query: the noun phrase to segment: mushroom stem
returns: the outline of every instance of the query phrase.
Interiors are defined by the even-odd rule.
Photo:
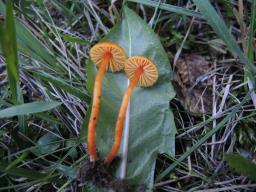
[[[123,97],[117,121],[115,131],[115,135],[114,142],[110,151],[105,158],[105,163],[109,165],[118,153],[121,143],[123,130],[123,126],[126,115],[126,113],[129,101],[132,94],[133,90],[136,86],[140,78],[140,77],[144,70],[143,71],[143,67],[139,67],[136,71],[133,78],[130,83]]]
[[[98,119],[100,108],[101,88],[102,83],[102,79],[109,65],[110,60],[112,56],[112,54],[107,52],[104,57],[100,66],[97,74],[95,79],[95,83],[93,91],[93,100],[92,109],[88,126],[88,139],[87,137],[88,143],[88,153],[90,157],[90,161],[94,161],[97,160],[98,156],[97,157],[96,142],[96,127]]]

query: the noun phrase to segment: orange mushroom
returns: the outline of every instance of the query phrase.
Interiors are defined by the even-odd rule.
[[[119,150],[121,142],[123,129],[123,126],[126,115],[127,107],[133,90],[138,84],[138,86],[147,87],[151,86],[157,81],[158,77],[158,71],[156,65],[150,60],[144,57],[140,56],[134,56],[126,60],[124,70],[126,74],[130,80],[130,83],[123,97],[122,103],[120,109],[116,125],[114,142],[110,151],[107,155],[105,159],[105,164],[110,164],[117,154]]]
[[[90,53],[91,60],[95,63],[98,68],[99,66],[98,72],[96,76],[95,81],[93,93],[93,98],[92,109],[89,121],[88,128],[88,153],[90,157],[90,161],[94,161],[97,160],[96,141],[95,142],[96,132],[96,127],[100,109],[101,87],[102,83],[102,79],[107,69],[111,72],[114,72],[122,70],[124,68],[124,64],[127,57],[124,51],[121,47],[114,43],[110,42],[100,42],[102,43],[98,43],[91,48]]]

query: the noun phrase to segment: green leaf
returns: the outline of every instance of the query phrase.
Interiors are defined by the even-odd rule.
[[[17,58],[17,50],[16,35],[14,22],[13,9],[12,1],[8,0],[7,2],[6,9],[7,9],[6,14],[6,20],[4,23],[2,20],[0,27],[0,39],[2,49],[6,60],[7,68],[7,72],[8,76],[9,84],[12,94],[12,99],[14,103],[19,103],[20,99],[19,94],[20,96],[20,92],[19,83],[20,85],[19,78],[19,70]]]
[[[250,26],[249,32],[248,47],[247,52],[247,56],[252,63],[254,60],[254,50],[255,50],[253,45],[254,41],[253,39],[254,39],[256,24],[255,19],[256,21],[256,1],[253,1],[251,9]]]
[[[103,40],[106,41],[112,41],[117,43],[124,48],[128,56],[141,55],[148,57],[157,65],[159,72],[159,78],[157,82],[153,87],[147,88],[136,87],[131,98],[129,115],[127,117],[130,123],[129,130],[129,147],[127,171],[127,179],[132,183],[137,184],[144,183],[152,189],[154,176],[155,162],[158,153],[166,153],[173,156],[175,152],[175,136],[176,130],[172,112],[169,107],[169,101],[174,97],[175,93],[171,84],[171,79],[172,75],[169,61],[166,53],[163,48],[157,35],[152,30],[137,14],[125,6],[123,12],[123,18],[121,23],[117,24]],[[122,72],[113,74],[108,72],[103,79],[101,109],[97,129],[97,147],[100,152],[101,157],[104,157],[111,147],[113,142],[113,135],[119,109],[124,92],[128,85],[128,79]],[[90,62],[87,62],[88,73],[96,73],[95,65]],[[93,74],[88,74],[88,90],[90,91],[93,84],[94,78],[90,78]],[[87,129],[88,119],[83,128]]]
[[[225,159],[230,167],[234,168],[236,172],[237,172],[242,175],[249,177],[251,179],[256,181],[256,164],[252,162],[253,161],[247,159],[243,157],[239,154],[225,154]]]
[[[70,166],[68,166],[61,164],[56,164],[52,166],[57,169],[57,170],[61,172],[66,176],[71,177],[69,178],[76,179],[77,177],[77,170],[74,168]]]
[[[6,21],[0,21],[0,41],[1,47],[5,57],[7,66],[8,81],[10,88],[12,96],[12,100],[14,104],[21,104],[24,102],[22,92],[20,88],[19,71],[18,61],[17,50],[16,34],[15,25],[15,19],[13,13],[13,2],[10,0],[8,0],[6,6]],[[18,117],[20,127],[23,133],[26,134],[27,132],[27,125],[25,117],[21,116]],[[4,3],[0,2],[2,7],[4,7]]]
[[[59,138],[57,135],[50,132],[48,132],[48,133],[42,136],[37,142],[37,147],[33,152],[38,156],[46,154],[50,154],[55,152],[59,147],[60,146],[60,142],[54,142],[60,140],[60,136]]]
[[[27,115],[29,114],[42,112],[50,110],[62,104],[59,102],[53,101],[49,101],[51,102],[35,102],[18,105],[7,108],[0,111],[0,118],[7,118],[19,115]]]
[[[6,168],[6,170],[8,170],[17,165],[27,157],[29,153],[27,152],[25,152],[21,154],[18,158],[11,162],[9,164]]]
[[[64,40],[65,41],[71,42],[74,43],[78,43],[82,45],[88,44],[90,42],[86,40],[81,38],[72,36],[67,34],[61,34],[61,36]]]

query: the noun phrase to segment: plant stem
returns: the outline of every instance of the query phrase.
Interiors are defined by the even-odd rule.
[[[143,73],[143,68],[138,68],[135,73],[135,74],[124,95],[123,98],[119,113],[116,125],[115,132],[114,144],[113,144],[111,149],[109,153],[107,155],[105,159],[105,163],[108,164],[110,164],[117,154],[119,150],[121,143],[122,135],[123,131],[123,127],[124,121],[126,117],[126,113],[130,98],[133,90],[136,86],[142,73]]]
[[[93,100],[92,109],[88,126],[88,152],[90,157],[90,161],[94,161],[97,160],[96,141],[96,128],[99,115],[100,107],[101,91],[102,83],[102,79],[109,64],[110,59],[112,55],[107,53],[103,59],[102,63],[99,68],[99,70],[97,74],[95,79],[95,83],[93,93]]]

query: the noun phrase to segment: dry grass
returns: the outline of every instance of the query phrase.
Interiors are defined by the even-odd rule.
[[[50,113],[40,114],[32,116],[28,119],[28,127],[32,130],[31,135],[16,134],[12,129],[18,126],[16,118],[0,120],[0,154],[3,160],[11,162],[11,157],[18,157],[25,152],[32,150],[28,146],[47,133],[55,136],[48,144],[54,142],[59,146],[58,151],[51,151],[48,155],[43,148],[43,153],[38,156],[30,152],[29,158],[25,157],[18,166],[40,171],[51,170],[52,175],[58,169],[57,177],[65,175],[69,176],[61,186],[43,179],[35,184],[21,177],[14,177],[1,171],[0,191],[9,188],[14,191],[60,191],[64,188],[68,191],[80,191],[82,187],[77,180],[71,177],[75,175],[69,167],[75,167],[86,158],[86,146],[78,144],[76,139],[79,135],[81,126],[88,107],[87,93],[84,89],[86,80],[85,62],[88,57],[89,48],[107,34],[111,27],[121,19],[121,9],[122,3],[118,1],[110,6],[106,2],[89,0],[79,2],[50,0],[43,3],[35,2],[16,4],[16,15],[20,22],[40,41],[44,48],[53,58],[51,64],[38,59],[40,52],[33,55],[29,52],[20,52],[19,56],[22,67],[20,74],[21,85],[26,102],[37,100],[58,100],[63,102],[62,108],[55,109]],[[174,112],[176,125],[178,130],[176,137],[176,159],[196,143],[210,130],[215,128],[232,110],[236,106],[242,101],[248,91],[246,87],[247,83],[244,77],[244,66],[228,52],[225,45],[204,20],[194,17],[181,16],[175,13],[152,8],[134,3],[128,3],[159,35],[171,61],[170,65],[174,68],[178,59],[187,54],[199,54],[212,64],[207,74],[197,77],[199,83],[205,82],[210,79],[212,84],[205,86],[211,90],[211,97],[199,99],[201,113],[195,115],[187,110],[182,101],[178,96],[170,103]],[[255,108],[253,103],[250,99],[244,106],[223,125],[221,130],[216,133],[199,148],[191,153],[186,159],[169,174],[155,184],[155,191],[194,191],[198,190],[215,191],[254,191],[256,187],[255,182],[236,173],[228,167],[223,158],[225,153],[238,152],[250,159],[255,159],[256,134],[254,129],[255,125]],[[230,26],[240,46],[244,48],[248,37],[248,27],[245,23],[249,21],[249,16],[240,14],[250,12],[251,3],[247,1],[243,5],[240,1],[213,3],[216,10],[222,13],[223,17]],[[4,58],[0,55],[0,109],[10,105],[7,76],[4,64]],[[175,159],[166,155],[160,155],[157,161],[156,172],[156,179]],[[197,10],[191,1],[177,1],[175,5]],[[206,113],[203,105],[208,102],[212,104],[211,111]],[[65,163],[66,167],[54,167],[56,162]],[[37,71],[44,71],[45,77],[39,77]],[[60,82],[68,83],[70,90],[64,89],[66,84],[62,85]],[[245,18],[243,23],[239,23],[238,16]],[[41,147],[37,145],[36,150]],[[19,143],[24,142],[24,146]]]

